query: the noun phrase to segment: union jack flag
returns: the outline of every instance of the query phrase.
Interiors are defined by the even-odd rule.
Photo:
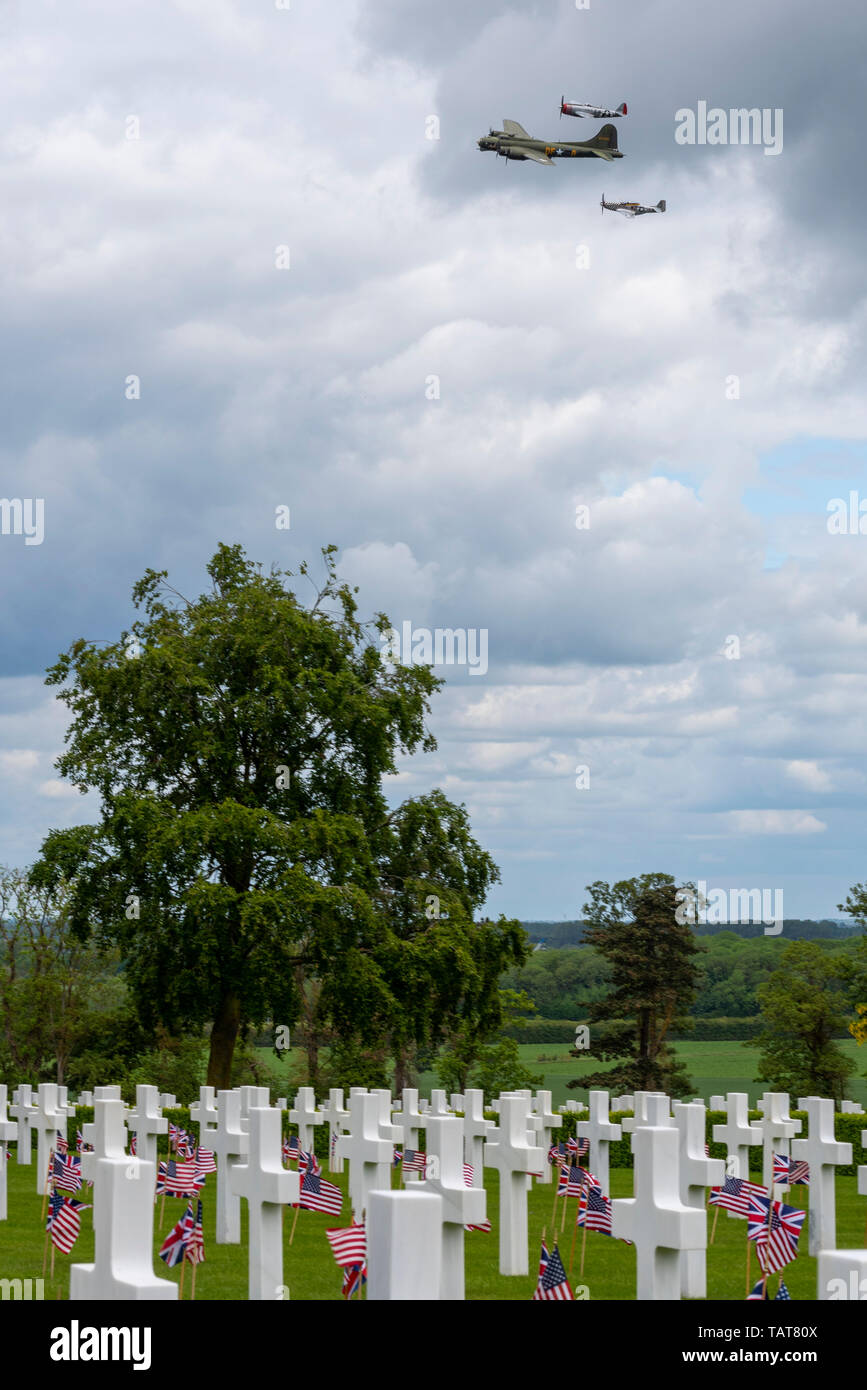
[[[766,1189],[747,1180],[729,1176],[722,1186],[711,1188],[709,1204],[722,1207],[740,1216],[748,1216],[751,1197],[767,1196]]]
[[[552,1143],[548,1151],[547,1159],[550,1165],[561,1164],[566,1162],[567,1152],[577,1152],[577,1147],[568,1151],[566,1142]]]
[[[89,1208],[85,1205],[70,1198],[63,1197],[60,1193],[53,1193],[51,1197],[48,1217],[46,1228],[54,1245],[63,1253],[70,1253],[80,1232],[80,1212]]]
[[[544,1242],[541,1247],[540,1265],[537,1286],[533,1295],[533,1301],[574,1301],[557,1244],[550,1255]]]
[[[321,1175],[321,1167],[313,1151],[305,1151],[299,1148],[299,1172],[302,1176],[308,1172],[315,1176]]]
[[[204,1262],[203,1207],[202,1200],[199,1198],[196,1216],[184,1252],[185,1259],[192,1264]]]
[[[567,1148],[569,1153],[578,1157],[589,1156],[590,1143],[589,1139],[582,1139],[575,1137],[571,1137],[567,1142]]]
[[[612,1208],[610,1199],[605,1196],[599,1186],[595,1185],[582,1190],[576,1224],[580,1227],[613,1236],[612,1221]]]
[[[403,1151],[395,1147],[393,1150],[392,1164],[392,1168],[396,1169],[403,1163]]]
[[[366,1265],[366,1235],[364,1223],[356,1223],[347,1228],[330,1228],[325,1231],[336,1262],[340,1266]]]
[[[356,1265],[344,1266],[343,1275],[342,1292],[344,1299],[349,1299],[367,1282],[366,1265]]]
[[[769,1300],[769,1296],[767,1290],[767,1282],[764,1276],[755,1285],[748,1295],[746,1301],[756,1301]],[[777,1292],[773,1301],[791,1301],[791,1296],[784,1282],[781,1279]]]
[[[309,1170],[305,1175],[299,1192],[299,1201],[296,1205],[304,1209],[339,1215],[342,1211],[343,1195],[339,1187]]]
[[[751,1195],[747,1235],[756,1245],[759,1262],[763,1270],[772,1273],[778,1271],[795,1258],[797,1254],[798,1241],[806,1213],[777,1201],[771,1205],[769,1197]]]
[[[557,1196],[580,1198],[581,1193],[585,1186],[598,1186],[598,1180],[588,1171],[576,1165],[570,1165],[568,1169],[561,1168]]]
[[[200,1188],[205,1184],[205,1177],[199,1174],[195,1163],[188,1162],[184,1163],[169,1160],[159,1163],[156,1188],[156,1193],[189,1198],[197,1198]]]
[[[168,1267],[174,1267],[184,1259],[187,1245],[191,1237],[195,1223],[192,1207],[192,1202],[190,1202],[184,1215],[176,1224],[166,1237],[158,1253],[159,1257],[164,1260]]]
[[[50,1177],[55,1187],[71,1192],[77,1192],[82,1187],[81,1164],[80,1156],[72,1155],[62,1156],[56,1155],[53,1160],[52,1169]]]

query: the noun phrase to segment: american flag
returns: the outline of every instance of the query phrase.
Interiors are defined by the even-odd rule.
[[[612,1236],[612,1208],[610,1199],[605,1196],[600,1187],[596,1185],[584,1189],[582,1193],[576,1223],[580,1227]]]
[[[299,1140],[297,1136],[289,1136],[283,1141],[282,1151],[282,1155],[285,1162],[291,1162],[298,1159],[301,1152]]]
[[[299,1172],[302,1176],[309,1171],[314,1176],[319,1176],[321,1173],[321,1167],[313,1151],[305,1151],[299,1147],[298,1155],[299,1167]]]
[[[326,1230],[326,1236],[330,1244],[336,1262],[339,1266],[366,1265],[366,1235],[364,1223],[358,1223],[346,1228],[330,1228]]]
[[[466,1186],[471,1187],[475,1185],[475,1172],[472,1165],[464,1163],[463,1168],[464,1181]],[[484,1222],[476,1224],[467,1224],[464,1230],[471,1231],[480,1231],[484,1233],[490,1233],[492,1228],[490,1220],[485,1220]]]
[[[189,1236],[184,1253],[187,1261],[192,1264],[204,1263],[203,1207],[202,1200],[199,1198],[195,1221]]]
[[[796,1257],[800,1233],[807,1213],[779,1202],[774,1202],[769,1220],[770,1197],[751,1195],[748,1217],[748,1238],[756,1243],[757,1253],[761,1267],[769,1273],[777,1272]]]
[[[335,1128],[331,1135],[330,1144],[330,1156],[332,1160],[335,1155],[335,1150],[338,1136],[338,1132]]]
[[[766,1280],[764,1276],[755,1285],[748,1295],[746,1301],[760,1301],[770,1299],[767,1290]],[[781,1279],[774,1301],[791,1301],[791,1296],[784,1282]]]
[[[191,1162],[181,1163],[169,1159],[167,1162],[160,1162],[158,1166],[156,1192],[179,1197],[197,1197],[200,1189],[205,1184],[205,1177],[197,1172],[197,1165]]]
[[[579,1159],[584,1156],[589,1156],[590,1143],[589,1139],[582,1139],[575,1137],[571,1137],[567,1142],[567,1148],[569,1153],[577,1156]]]
[[[191,1237],[195,1223],[192,1207],[192,1202],[190,1202],[184,1215],[175,1225],[166,1237],[158,1253],[159,1257],[164,1260],[168,1267],[174,1267],[184,1259],[187,1244]]]
[[[785,1155],[774,1153],[773,1158],[773,1183],[784,1185],[792,1185],[797,1184],[809,1185],[809,1164],[804,1161],[797,1161]]]
[[[168,1131],[168,1140],[170,1148],[176,1148],[178,1137],[181,1132],[178,1127],[178,1126],[171,1122],[169,1122]]]
[[[197,1176],[204,1176],[218,1172],[214,1152],[201,1147],[196,1150],[195,1157]]]
[[[130,1152],[131,1156],[135,1156],[137,1152],[137,1136],[134,1132],[130,1137]]]
[[[305,1175],[300,1190],[298,1206],[304,1209],[324,1212],[330,1214],[340,1215],[343,1204],[343,1194],[338,1186],[322,1178],[319,1174],[308,1171]]]
[[[576,1165],[572,1165],[567,1169],[561,1169],[557,1195],[569,1197],[579,1198],[584,1187],[598,1185],[598,1180],[588,1171]]]
[[[58,1134],[56,1137],[56,1149],[58,1154],[66,1155],[69,1149],[68,1140],[62,1135]]]
[[[51,1242],[63,1253],[70,1253],[80,1232],[81,1223],[80,1212],[87,1209],[87,1206],[72,1199],[63,1197],[60,1193],[53,1193],[51,1199],[46,1229],[50,1232]]]
[[[543,1242],[541,1249],[541,1253],[538,1283],[533,1295],[533,1301],[574,1301],[557,1245],[550,1254]]]
[[[56,1155],[53,1160],[52,1169],[50,1176],[56,1188],[71,1192],[77,1192],[82,1187],[81,1162],[79,1156],[64,1156]]]
[[[547,1156],[549,1164],[553,1165],[565,1162],[567,1154],[567,1145],[563,1142],[551,1144]],[[577,1152],[577,1145],[575,1149],[568,1150],[568,1152]],[[575,1141],[569,1141],[571,1144]]]
[[[82,1132],[79,1128],[76,1132],[76,1148],[78,1152],[81,1152],[84,1147],[84,1141]]]
[[[722,1186],[711,1188],[709,1204],[722,1207],[740,1216],[748,1216],[751,1197],[767,1196],[765,1188],[744,1179],[728,1176]]]
[[[343,1275],[342,1292],[344,1299],[350,1299],[367,1281],[366,1265],[356,1265],[344,1266]]]
[[[426,1169],[426,1154],[422,1151],[418,1151],[404,1148],[402,1166],[404,1172],[415,1172],[424,1173]]]
[[[194,1154],[194,1147],[191,1136],[179,1129],[176,1144],[176,1151],[178,1158],[183,1160],[192,1159]]]

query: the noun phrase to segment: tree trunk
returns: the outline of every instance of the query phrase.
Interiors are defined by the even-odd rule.
[[[212,1027],[207,1075],[207,1084],[217,1089],[231,1089],[231,1073],[234,1051],[240,1027],[240,999],[236,994],[226,993],[222,998]]]

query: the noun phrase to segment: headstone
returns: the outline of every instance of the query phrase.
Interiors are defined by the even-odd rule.
[[[427,1151],[430,1161],[423,1185],[424,1190],[438,1193],[442,1197],[441,1226],[441,1242],[442,1246],[440,1300],[465,1301],[464,1254],[465,1225],[483,1223],[486,1212],[486,1194],[483,1187],[466,1186],[463,1168],[463,1126],[460,1117],[432,1117],[428,1122],[426,1131]]]
[[[464,1103],[464,1095],[461,1093],[452,1093],[450,1097],[450,1108],[454,1111],[463,1111]]]
[[[389,1090],[380,1088],[370,1091],[378,1102],[379,1112],[380,1138],[389,1140],[393,1146],[400,1142],[402,1132],[400,1127],[392,1123],[392,1098]]]
[[[50,1152],[55,1149],[58,1133],[65,1138],[67,1121],[66,1112],[58,1109],[57,1085],[53,1083],[41,1083],[38,1088],[36,1113],[32,1121],[38,1137],[37,1166],[37,1193],[42,1196],[47,1189]]]
[[[170,1093],[165,1093],[160,1095],[160,1109],[170,1109],[177,1108],[177,1101],[175,1096]],[[97,1088],[97,1095],[99,1092],[99,1088]]]
[[[450,1113],[446,1098],[446,1094],[444,1090],[440,1089],[434,1089],[431,1093],[431,1113],[436,1116],[444,1116]]]
[[[588,1168],[598,1179],[604,1195],[610,1196],[609,1175],[609,1143],[622,1139],[622,1125],[610,1123],[608,1106],[609,1092],[602,1090],[590,1090],[589,1095],[589,1119],[578,1121],[576,1125],[576,1137],[589,1139]]]
[[[350,1200],[356,1221],[361,1221],[363,1212],[369,1211],[368,1200],[371,1191],[390,1189],[390,1183],[393,1143],[391,1139],[381,1137],[381,1111],[378,1096],[368,1093],[350,1095],[348,1133],[337,1136],[336,1155],[350,1161],[349,1186]]]
[[[240,1113],[241,1125],[244,1132],[249,1132],[249,1113],[252,1108],[270,1108],[270,1093],[268,1088],[248,1085],[238,1087],[240,1098]]]
[[[401,1110],[394,1112],[393,1117],[400,1136],[398,1141],[403,1149],[418,1150],[419,1144],[419,1131],[425,1126],[425,1118],[418,1107],[418,1089],[404,1088],[402,1092]],[[421,1180],[422,1175],[414,1171],[403,1171],[403,1183],[408,1183]]]
[[[39,1110],[32,1098],[32,1087],[28,1084],[20,1084],[13,1094],[13,1103],[9,1108],[9,1112],[18,1125],[17,1154],[17,1164],[28,1167],[31,1162],[31,1141],[33,1121]]]
[[[67,1120],[75,1115],[77,1106],[70,1103],[68,1097],[68,1088],[62,1085],[58,1085],[58,1108],[65,1113]]]
[[[674,1105],[674,1122],[679,1134],[679,1196],[683,1205],[706,1214],[706,1187],[723,1185],[726,1176],[724,1160],[708,1158],[705,1153],[706,1111],[703,1102]],[[706,1299],[706,1248],[684,1250],[681,1261],[681,1294],[687,1298]]]
[[[504,1094],[500,1098],[500,1122],[487,1139],[484,1150],[484,1165],[498,1169],[500,1177],[500,1221],[499,1272],[505,1275],[522,1275],[528,1273],[528,1211],[526,1174],[542,1171],[546,1156],[541,1149],[528,1145],[529,1110],[526,1097]]]
[[[190,1105],[190,1120],[199,1126],[199,1137],[202,1147],[208,1147],[203,1140],[204,1129],[217,1124],[216,1092],[214,1087],[208,1085],[199,1087],[199,1099]]]
[[[712,1111],[722,1111],[726,1109],[725,1101],[725,1097],[721,1095],[711,1095],[709,1103],[709,1109]]]
[[[312,1151],[314,1143],[314,1130],[325,1123],[325,1118],[317,1108],[314,1088],[308,1086],[300,1088],[296,1094],[293,1108],[289,1112],[289,1122],[298,1126],[299,1144],[304,1151]]]
[[[863,1195],[867,1196],[867,1165],[860,1165],[857,1169],[857,1188],[859,1195]],[[867,1151],[867,1128],[861,1132],[861,1139],[862,1147]]]
[[[728,1092],[725,1107],[727,1118],[725,1123],[712,1125],[713,1142],[725,1144],[727,1151],[726,1171],[729,1176],[744,1179],[749,1179],[749,1148],[761,1144],[762,1138],[759,1127],[751,1124],[748,1118],[749,1098],[747,1093]],[[738,1219],[731,1211],[729,1215]]]
[[[279,1097],[276,1102],[276,1108],[282,1111],[287,1111],[288,1107],[288,1098],[284,1097]]]
[[[161,1116],[159,1109],[159,1093],[157,1087],[148,1085],[136,1085],[136,1105],[127,1118],[128,1129],[136,1135],[136,1157],[156,1164],[158,1157],[158,1136],[168,1133],[168,1120]]]
[[[623,1132],[633,1134],[640,1127],[672,1127],[674,1122],[672,1117],[669,1097],[665,1093],[635,1092],[634,1115],[623,1118],[621,1125]]]
[[[328,1170],[332,1173],[342,1173],[344,1169],[344,1163],[343,1158],[337,1156],[335,1144],[336,1137],[344,1132],[345,1125],[349,1118],[349,1111],[344,1108],[344,1092],[342,1088],[330,1088],[329,1093],[329,1099],[321,1108],[323,1119],[327,1122],[329,1130],[329,1151]]]
[[[112,1085],[98,1086],[94,1089],[94,1102],[97,1100],[122,1100],[121,1086],[113,1083]],[[174,1105],[174,1097],[164,1099],[170,1099]]]
[[[17,1139],[19,1126],[17,1122],[9,1119],[7,1115],[7,1098],[8,1092],[6,1084],[0,1084],[0,1221],[7,1220],[7,1148],[9,1144]]]
[[[836,1165],[853,1163],[853,1144],[835,1141],[834,1100],[811,1097],[799,1099],[798,1108],[807,1112],[809,1125],[808,1137],[794,1140],[791,1146],[793,1158],[807,1161],[809,1168],[809,1254],[815,1256],[821,1252],[836,1249],[836,1210],[835,1169]]]
[[[378,1190],[370,1192],[367,1221],[368,1301],[438,1301],[441,1279],[441,1259],[442,1199],[438,1194],[424,1190],[421,1184],[402,1191]]]
[[[545,1090],[541,1090],[536,1093],[533,1109],[539,1123],[539,1137],[546,1159],[544,1163],[541,1181],[546,1184],[552,1182],[552,1167],[547,1161],[547,1154],[552,1142],[552,1134],[555,1129],[562,1127],[562,1119],[551,1109],[552,1099],[552,1092]]]
[[[201,1125],[200,1130],[200,1142],[214,1153],[217,1163],[216,1242],[222,1244],[239,1244],[241,1239],[240,1203],[231,1181],[232,1167],[246,1159],[249,1152],[248,1134],[242,1127],[240,1094],[233,1090],[220,1090],[216,1097],[217,1122],[214,1127]]]
[[[635,1197],[628,1199],[613,1199],[612,1204],[612,1229],[614,1237],[631,1240],[637,1249],[637,1300],[679,1300],[681,1255],[683,1251],[705,1249],[707,1241],[707,1213],[684,1205],[679,1196],[679,1133],[674,1128],[639,1126],[632,1141],[635,1158]]]
[[[246,1198],[248,1205],[248,1299],[252,1301],[275,1301],[283,1298],[283,1206],[298,1202],[300,1183],[298,1171],[287,1171],[282,1162],[280,1111],[275,1108],[254,1107],[249,1110],[248,1158],[244,1164],[236,1163],[230,1171],[229,1180],[236,1198]]]
[[[822,1250],[818,1255],[817,1270],[817,1300],[822,1301],[867,1301],[867,1249]]]
[[[485,1139],[495,1127],[493,1122],[484,1118],[484,1092],[479,1089],[467,1089],[464,1096],[464,1113],[462,1122],[463,1128],[465,1162],[472,1166],[474,1173],[474,1185],[483,1186],[483,1152]]]
[[[863,1114],[864,1112],[860,1103],[844,1100],[840,1104],[841,1113],[856,1114]]]
[[[802,1121],[789,1118],[789,1097],[787,1093],[766,1093],[764,1099],[763,1120],[754,1122],[754,1126],[761,1135],[763,1147],[763,1184],[770,1192],[773,1182],[773,1153],[789,1156],[789,1142],[802,1128]]]
[[[93,1093],[89,1090],[85,1090],[78,1093],[77,1104],[80,1107],[92,1107],[94,1098]]]
[[[95,1251],[93,1264],[73,1264],[70,1269],[69,1300],[121,1301],[178,1300],[178,1285],[153,1273],[153,1238],[155,1163],[125,1154],[126,1134],[122,1101],[95,1099],[94,1152],[82,1154],[82,1176],[93,1182]]]

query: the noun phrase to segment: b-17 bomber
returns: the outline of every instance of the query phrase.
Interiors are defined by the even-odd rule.
[[[616,128],[610,124],[604,125],[593,138],[585,142],[562,142],[558,143],[535,139],[529,135],[519,123],[504,118],[502,131],[490,130],[488,135],[477,140],[480,151],[492,151],[508,160],[531,160],[540,164],[551,165],[556,158],[599,158],[608,161],[623,157],[619,148]]]
[[[606,201],[603,194],[600,205],[604,216],[604,210],[618,212],[629,218],[656,213],[664,213],[666,209],[666,200],[660,200],[656,206],[646,206],[636,202],[610,202]]]

